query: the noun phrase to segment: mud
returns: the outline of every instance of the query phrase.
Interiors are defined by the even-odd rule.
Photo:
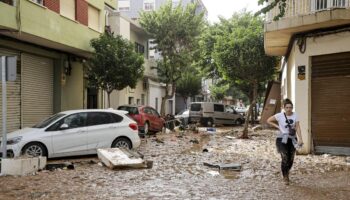
[[[185,132],[184,134],[175,133],[158,135],[154,137],[144,139],[141,146],[138,150],[145,155],[145,159],[154,161],[152,169],[128,170],[111,170],[101,165],[96,156],[76,158],[66,158],[48,161],[53,163],[73,162],[75,170],[42,171],[37,174],[23,177],[0,177],[0,199],[299,199],[348,199],[350,195],[350,166],[345,157],[325,155],[297,155],[291,173],[291,185],[285,186],[282,181],[280,171],[280,158],[275,149],[274,131],[266,130],[250,133],[251,139],[243,140],[235,138],[241,128],[223,127],[218,129],[215,134]],[[241,163],[243,169],[239,172],[224,170],[218,170],[204,166],[202,162],[215,163]]]

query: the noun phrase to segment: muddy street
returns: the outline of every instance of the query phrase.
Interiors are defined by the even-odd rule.
[[[348,199],[350,195],[350,166],[345,157],[326,155],[297,155],[291,173],[291,184],[287,186],[283,184],[280,172],[280,158],[275,148],[274,132],[270,130],[264,130],[250,133],[251,139],[245,140],[235,139],[241,128],[223,127],[217,129],[216,133],[201,132],[197,133],[192,132],[164,134],[144,139],[139,150],[145,156],[145,160],[153,160],[153,169],[111,170],[100,164],[96,156],[77,158],[50,160],[49,163],[56,163],[69,161],[74,163],[75,170],[67,170],[41,171],[36,174],[22,177],[0,177],[0,199],[328,199]],[[206,166],[202,163],[237,163],[242,165],[241,171],[220,170]]]

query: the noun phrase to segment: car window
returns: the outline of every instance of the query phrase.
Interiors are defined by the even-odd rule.
[[[49,125],[56,120],[64,116],[66,114],[59,113],[54,115],[53,115],[39,123],[33,126],[33,128],[43,128]]]
[[[200,111],[201,109],[201,104],[191,104],[190,110],[193,111]]]
[[[65,117],[54,124],[47,129],[47,131],[54,131],[59,130],[62,124],[67,124],[68,128],[69,129],[78,128],[86,126],[86,122],[87,114],[85,113],[75,113],[77,114],[72,114]]]
[[[136,114],[139,114],[138,109],[137,107],[124,106],[120,106],[119,105],[118,110],[123,110],[128,111],[129,114],[134,114],[132,115]]]
[[[144,113],[152,115],[153,114],[150,108],[146,107],[145,109],[144,107]]]
[[[158,112],[154,109],[151,109],[152,114],[158,117],[160,116]]]
[[[118,123],[122,121],[123,119],[123,117],[117,114],[111,113],[110,113],[114,121],[112,122],[114,123]]]
[[[224,112],[224,105],[220,104],[214,104],[214,112]]]
[[[88,115],[87,126],[101,125],[104,124],[114,123],[115,121],[110,114],[111,113],[103,112],[89,112]]]

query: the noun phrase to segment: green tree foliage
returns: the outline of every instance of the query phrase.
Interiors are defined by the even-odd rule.
[[[217,101],[224,100],[222,99],[226,96],[229,89],[230,88],[228,84],[223,84],[225,85],[214,85],[210,86],[209,91],[210,89],[210,93],[213,100]]]
[[[223,30],[223,34],[217,36],[217,41],[213,55],[217,63],[220,73],[222,73],[224,79],[230,81],[235,87],[240,88],[241,91],[245,92],[249,99],[251,105],[255,105],[259,86],[260,84],[264,84],[269,80],[271,80],[275,72],[275,68],[277,61],[275,57],[270,57],[265,55],[264,49],[263,20],[259,17],[254,16],[248,12],[244,12],[240,13],[235,13],[231,19],[221,21],[221,30]],[[246,122],[242,137],[247,139],[248,135],[248,119]],[[252,106],[250,106],[250,114]]]
[[[198,46],[198,38],[203,28],[204,22],[203,14],[196,14],[196,4],[188,4],[185,8],[180,4],[174,8],[171,1],[167,1],[169,2],[156,11],[141,13],[140,24],[150,36],[154,40],[155,48],[161,52],[162,58],[157,65],[159,79],[165,84],[165,95],[162,100],[161,110],[161,114],[165,115],[165,106],[166,100],[171,98],[175,95],[176,83],[180,78],[182,74],[181,74],[187,66],[190,66],[193,61],[193,56]]]
[[[123,39],[120,35],[114,36],[105,32],[99,38],[91,39],[90,44],[94,49],[94,54],[87,64],[87,73],[90,87],[101,89],[107,92],[108,96],[108,108],[110,105],[110,95],[113,90],[121,90],[128,86],[135,89],[138,80],[143,76],[144,69],[143,65],[144,61],[143,55],[136,53],[134,46],[130,41]]]
[[[286,1],[288,0],[273,0],[265,6],[255,14],[256,16],[261,14],[265,14],[271,10],[275,7],[278,6],[279,10],[280,10],[279,14],[276,15],[273,20],[276,21],[284,16],[286,11],[286,5],[287,7]],[[268,2],[270,0],[258,0],[258,4],[261,5]]]
[[[198,72],[195,68],[191,67],[192,68],[188,68],[182,75],[181,78],[177,81],[176,86],[177,84],[176,91],[177,93],[181,95],[183,99],[186,106],[187,108],[187,101],[188,97],[192,97],[196,95],[200,94],[201,88],[201,77]]]

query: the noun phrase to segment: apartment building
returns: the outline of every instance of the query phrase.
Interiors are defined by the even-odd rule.
[[[268,13],[265,25],[265,50],[268,55],[281,56],[283,57],[281,68],[281,98],[289,97],[295,104],[295,110],[298,114],[300,122],[305,145],[303,149],[304,154],[312,152],[319,153],[350,154],[350,91],[348,88],[350,84],[350,0],[287,0],[287,9],[284,17],[276,21],[273,20],[274,16],[280,11],[276,8]]]
[[[96,38],[104,32],[106,13],[117,8],[117,0],[0,0],[0,55],[17,56],[17,81],[7,83],[7,126],[9,131],[33,125],[47,117],[62,110],[88,108],[88,92],[84,75],[84,62],[93,54],[89,43],[92,38]]]

